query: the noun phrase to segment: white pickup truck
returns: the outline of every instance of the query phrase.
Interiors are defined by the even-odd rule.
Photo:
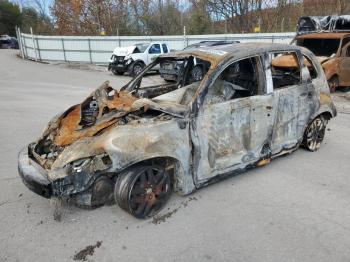
[[[153,42],[146,44],[136,44],[132,46],[126,47],[119,47],[115,48],[111,57],[109,65],[107,69],[115,74],[121,75],[126,72],[133,76],[137,75],[142,71],[145,66],[149,64],[158,56],[162,54],[170,52],[169,46],[165,43],[159,42]]]

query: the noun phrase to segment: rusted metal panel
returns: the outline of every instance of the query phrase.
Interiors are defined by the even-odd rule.
[[[350,70],[348,69],[350,66],[350,58],[349,53],[347,49],[350,45],[349,46],[350,32],[321,32],[319,33],[313,33],[302,35],[297,36],[295,40],[317,40],[319,41],[333,39],[339,39],[339,46],[335,52],[330,56],[318,56],[318,61],[321,63],[327,79],[329,82],[330,87],[334,92],[336,88],[346,88],[350,87]],[[324,49],[328,48],[328,46],[323,46]],[[299,44],[304,45],[301,41]]]
[[[298,39],[340,39],[346,36],[350,35],[349,32],[329,32],[331,33],[325,32],[321,32],[319,33],[315,33],[300,35],[295,38]]]

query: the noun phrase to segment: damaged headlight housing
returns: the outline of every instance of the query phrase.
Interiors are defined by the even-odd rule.
[[[97,155],[93,157],[89,157],[80,159],[73,161],[67,165],[66,164],[67,172],[70,176],[71,175],[82,173],[87,173],[92,174],[100,171],[104,171],[110,168],[112,164],[112,162],[108,154],[100,154],[102,155]]]
[[[133,60],[131,56],[130,55],[126,55],[128,56],[125,56],[124,60],[126,65],[129,65]]]
[[[52,185],[53,195],[59,197],[66,196],[77,193],[82,192],[88,189],[94,182],[96,177],[102,173],[107,172],[112,166],[112,162],[108,154],[95,155],[96,156],[79,159],[71,162],[65,166],[67,176],[53,181]]]

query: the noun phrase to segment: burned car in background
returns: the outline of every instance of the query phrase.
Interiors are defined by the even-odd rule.
[[[305,47],[312,51],[316,55],[324,70],[330,88],[333,93],[337,89],[343,91],[350,91],[350,16],[327,16],[325,17],[303,17],[299,19],[297,31],[297,35],[294,40],[297,45]]]
[[[160,70],[159,70],[161,77],[167,81],[176,81],[178,77],[181,70],[182,64],[179,62],[170,61],[166,61],[160,64]],[[194,66],[191,72],[191,78],[195,81],[200,81],[208,70],[211,64],[199,58],[194,57]],[[189,45],[182,50],[187,51],[196,49],[199,49],[203,47],[207,47],[225,45],[239,43],[239,41],[216,40],[218,41],[210,40],[212,41],[202,41],[198,43]]]
[[[165,205],[172,191],[184,195],[226,176],[269,163],[272,159],[295,150],[301,145],[312,152],[320,147],[328,120],[337,115],[322,68],[310,51],[294,46],[277,44],[251,43],[220,46],[166,54],[158,58],[136,77],[118,91],[105,83],[79,104],[75,105],[52,119],[39,139],[23,148],[19,154],[18,169],[25,185],[34,192],[47,198],[68,199],[84,206],[98,206],[115,201],[123,209],[139,219],[153,216]],[[147,73],[162,62],[171,60],[184,62],[181,79],[174,83],[155,84],[148,86],[143,84]],[[209,70],[201,82],[190,82],[190,73],[194,66],[194,56],[210,63]]]
[[[350,15],[345,15],[341,16],[308,16],[300,17],[298,20],[297,29],[297,33],[298,35],[318,32],[334,32],[349,31],[350,29]]]

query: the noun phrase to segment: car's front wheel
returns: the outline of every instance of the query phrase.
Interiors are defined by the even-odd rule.
[[[309,124],[305,131],[303,139],[303,146],[310,151],[317,151],[320,147],[325,135],[327,120],[322,117],[323,116],[318,116]]]
[[[115,200],[121,208],[125,210],[137,218],[145,218],[152,217],[162,209],[166,203],[171,193],[171,183],[169,174],[163,166],[157,165],[145,165],[143,166],[137,166],[122,173],[118,176],[115,186],[114,193]]]
[[[145,66],[142,62],[137,62],[133,65],[132,70],[132,76],[134,77],[141,73]]]

